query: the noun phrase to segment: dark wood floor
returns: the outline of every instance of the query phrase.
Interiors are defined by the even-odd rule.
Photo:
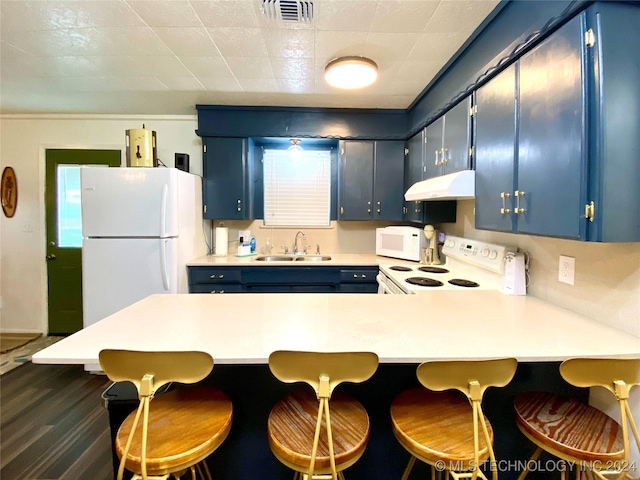
[[[39,365],[28,363],[0,376],[0,479],[5,480],[100,480],[113,479],[108,414],[102,404],[101,394],[111,384],[107,378],[86,373],[81,366]]]

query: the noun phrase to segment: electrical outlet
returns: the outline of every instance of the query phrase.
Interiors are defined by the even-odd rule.
[[[559,270],[558,281],[569,284],[574,286],[575,268],[575,258],[566,256],[560,255],[559,262]]]
[[[242,237],[244,242],[248,242],[251,235],[250,230],[239,230],[238,233],[238,239],[239,241]]]

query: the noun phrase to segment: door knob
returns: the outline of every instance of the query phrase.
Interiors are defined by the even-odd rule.
[[[56,258],[56,255],[54,254],[50,254],[46,256],[47,261],[48,260],[51,260]]]

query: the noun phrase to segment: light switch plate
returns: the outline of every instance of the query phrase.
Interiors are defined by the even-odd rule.
[[[575,258],[566,256],[560,255],[559,262],[559,270],[558,281],[569,284],[574,286],[575,268]]]

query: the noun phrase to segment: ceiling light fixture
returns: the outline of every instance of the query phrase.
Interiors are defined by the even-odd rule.
[[[304,151],[302,147],[299,145],[300,141],[299,139],[291,139],[290,141],[292,145],[287,149],[292,160],[298,160],[302,158],[303,151]]]
[[[368,58],[356,56],[349,56],[335,59],[328,63],[325,69],[325,79],[331,85],[338,88],[347,89],[355,89],[365,87],[372,84],[377,78],[378,67],[376,63]]]

